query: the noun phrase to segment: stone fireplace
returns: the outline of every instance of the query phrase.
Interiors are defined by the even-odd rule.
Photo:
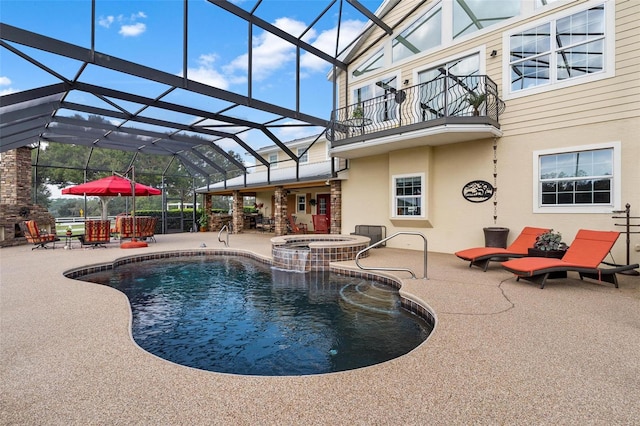
[[[32,203],[32,181],[31,148],[24,147],[0,153],[0,247],[26,244],[26,240],[19,226],[20,222],[28,220],[35,220],[40,229],[44,229],[50,232],[55,232],[55,219],[45,208]]]

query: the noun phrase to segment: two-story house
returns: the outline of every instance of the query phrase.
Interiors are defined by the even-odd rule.
[[[385,226],[388,235],[401,231],[419,231],[427,237],[429,250],[450,253],[460,249],[483,244],[483,228],[502,227],[510,229],[510,241],[526,226],[548,227],[560,232],[569,245],[578,229],[620,230],[620,220],[612,217],[629,205],[635,217],[640,209],[640,57],[640,2],[617,0],[515,0],[485,1],[463,0],[431,0],[420,2],[385,1],[376,13],[387,27],[371,23],[364,35],[342,58],[350,67],[331,76],[336,80],[338,99],[326,146],[322,139],[311,138],[286,144],[298,157],[310,145],[296,172],[295,162],[276,145],[259,150],[273,167],[257,167],[252,174],[210,186],[205,193],[255,195],[267,215],[279,215],[284,224],[283,210],[297,214],[305,224],[318,210],[331,214],[331,233],[350,233],[360,224]],[[388,242],[391,247],[422,249],[422,240],[402,235]],[[630,234],[631,263],[639,261],[640,234]],[[620,263],[626,253],[625,238],[620,238],[612,253]],[[326,164],[321,172],[314,164]]]
[[[341,228],[347,231],[362,223],[387,226],[387,236],[399,231],[418,231],[426,235],[430,250],[450,253],[466,247],[482,245],[484,227],[505,227],[511,229],[510,240],[525,226],[548,227],[560,232],[569,244],[579,228],[624,231],[611,216],[630,203],[632,214],[640,212],[640,49],[640,2],[617,0],[511,0],[489,1],[459,0],[431,0],[423,2],[401,2],[387,13],[390,2],[384,2],[377,14],[391,30],[372,24],[368,32],[345,57],[349,70],[335,74],[340,98],[330,133],[331,155],[349,160],[348,178],[342,181]],[[393,247],[421,249],[422,240],[402,235],[388,243]],[[624,261],[625,243],[621,237],[613,250],[617,261]],[[640,241],[638,234],[631,235],[632,264],[640,255],[634,248]]]

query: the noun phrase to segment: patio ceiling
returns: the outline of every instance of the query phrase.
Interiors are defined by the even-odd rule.
[[[96,28],[95,4],[93,0],[90,33],[91,46],[84,47],[0,22],[0,43],[3,55],[16,55],[55,78],[57,83],[0,96],[0,153],[23,146],[35,146],[41,142],[82,145],[94,149],[103,148],[170,157],[169,164],[177,158],[191,174],[206,178],[215,173],[247,173],[247,168],[230,154],[229,146],[237,147],[235,152],[245,151],[268,168],[269,162],[255,151],[248,141],[253,133],[275,144],[298,164],[298,158],[274,133],[274,129],[282,127],[318,127],[320,133],[328,124],[328,119],[304,112],[300,106],[300,57],[302,53],[310,54],[326,62],[335,70],[346,70],[345,53],[364,33],[360,34],[344,51],[337,51],[343,8],[349,7],[389,34],[391,30],[358,0],[328,0],[313,22],[302,34],[290,34],[276,27],[260,16],[262,0],[235,4],[229,1],[209,0],[209,6],[217,13],[232,14],[247,24],[248,83],[246,93],[241,94],[216,87],[188,78],[186,39],[190,30],[187,18],[189,2],[183,1],[184,18],[181,22],[184,41],[182,54],[182,73],[178,75],[95,50],[94,44]],[[295,46],[297,58],[296,77],[292,78],[290,90],[295,93],[295,108],[288,108],[258,99],[252,94],[252,30],[256,27]],[[334,54],[322,51],[304,41],[303,36],[323,17],[332,14],[338,16]],[[97,69],[106,70],[131,81],[131,90],[124,90],[94,77]],[[42,59],[48,57],[64,58],[71,64],[76,74],[70,77]],[[206,155],[212,149],[227,159],[226,166],[211,161]],[[384,2],[382,9],[386,14],[400,2],[396,0]],[[214,111],[198,107],[204,100],[221,107]],[[95,115],[102,120],[83,119]],[[199,101],[192,104],[184,99],[195,99]],[[145,87],[145,95],[135,89]],[[242,118],[256,116],[262,120]]]

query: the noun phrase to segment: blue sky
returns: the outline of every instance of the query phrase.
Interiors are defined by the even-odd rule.
[[[96,4],[96,23],[95,45],[97,51],[172,73],[181,75],[183,64],[183,0],[108,1],[98,0]],[[247,25],[245,21],[204,0],[193,0],[188,3],[189,25],[187,59],[189,78],[247,96]],[[0,0],[0,19],[4,23],[88,48],[91,41],[91,2],[87,0],[50,0],[46,1]],[[253,27],[253,97],[295,110],[295,47]],[[330,2],[323,0],[264,0],[258,8],[258,16],[295,36],[301,34]],[[301,58],[301,111],[328,119],[332,104],[331,85],[326,79],[330,65],[305,52]],[[60,82],[59,80],[5,49],[0,49],[0,95]],[[80,80],[155,98],[166,90],[165,86],[96,67],[89,67],[83,73]],[[304,40],[322,50],[334,53],[338,3],[304,36]],[[19,46],[24,51],[71,80],[81,68],[79,62]],[[220,110],[230,104],[177,90],[164,100],[214,111]],[[344,45],[360,32],[366,22],[364,16],[344,2],[341,40]],[[275,117],[268,114],[251,113],[249,109],[237,108],[230,115],[263,122]],[[242,137],[257,148],[271,143],[258,135],[247,134]],[[305,136],[304,132],[275,130],[283,141]],[[383,0],[363,0],[363,4],[374,12]],[[90,95],[79,93],[72,95],[104,108],[100,100],[86,100]],[[245,9],[253,9],[256,0],[233,2]],[[162,118],[183,120],[188,117],[168,116]],[[122,104],[133,111],[139,106]],[[223,148],[239,150],[235,144]]]

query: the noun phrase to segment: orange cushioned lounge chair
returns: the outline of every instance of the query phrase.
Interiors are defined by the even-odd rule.
[[[517,258],[527,256],[529,248],[533,248],[535,242],[538,235],[545,233],[550,230],[545,228],[525,227],[515,240],[507,248],[491,247],[481,247],[466,249],[455,253],[455,255],[462,259],[470,262],[469,267],[476,266],[480,267],[486,272],[490,261],[498,261],[502,262],[510,258]]]
[[[579,273],[580,279],[587,278],[612,283],[618,288],[618,282],[615,274],[624,271],[638,268],[639,264],[618,266],[610,268],[599,268],[600,265],[613,246],[619,236],[619,232],[609,231],[579,230],[572,244],[561,259],[541,257],[527,257],[519,259],[515,259],[502,263],[502,267],[516,275],[518,281],[522,278],[540,284],[540,288],[544,288],[547,278],[553,273],[573,271]]]

